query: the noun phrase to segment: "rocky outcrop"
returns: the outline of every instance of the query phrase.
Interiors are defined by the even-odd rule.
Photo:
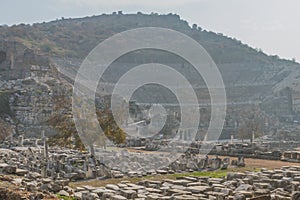
[[[54,110],[54,100],[55,96],[67,93],[66,92],[66,85],[60,80],[55,66],[51,63],[47,57],[42,56],[35,54],[33,50],[27,48],[19,43],[2,41],[0,44],[0,68],[0,75],[2,82],[0,86],[0,90],[6,92],[9,96],[9,105],[12,112],[11,115],[14,119],[12,124],[16,127],[13,132],[19,135],[33,136],[40,135],[43,130],[47,136],[55,134],[54,128],[48,125],[47,121],[51,116]]]
[[[30,77],[32,65],[45,66],[49,66],[50,63],[48,58],[44,56],[37,56],[34,52],[33,50],[27,48],[27,47],[20,43],[15,41],[2,41],[4,40],[0,41],[0,74],[1,80],[13,80],[22,79]]]

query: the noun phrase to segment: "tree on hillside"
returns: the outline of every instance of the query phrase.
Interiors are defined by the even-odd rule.
[[[75,124],[73,120],[72,114],[70,113],[69,108],[71,104],[71,99],[66,97],[65,95],[60,95],[62,96],[56,96],[54,99],[54,111],[52,116],[48,121],[49,124],[53,126],[58,132],[59,133],[55,136],[50,138],[49,140],[49,144],[52,145],[56,145],[69,148],[73,148],[82,150],[85,149],[85,148],[78,135],[77,132]]]
[[[58,96],[54,99],[55,111],[53,115],[48,122],[52,125],[58,130],[58,134],[54,137],[50,139],[50,144],[55,145],[63,146],[69,148],[84,149],[84,144],[89,144],[90,151],[93,151],[95,145],[100,146],[106,148],[106,139],[100,134],[92,130],[97,130],[96,127],[87,127],[87,123],[86,119],[92,119],[93,116],[85,116],[85,119],[78,122],[83,124],[79,125],[83,130],[85,137],[81,139],[77,133],[77,130],[74,122],[72,113],[69,109],[71,104],[71,99],[66,97],[65,95],[60,95],[62,96]],[[118,127],[110,110],[107,104],[104,109],[97,109],[96,113],[98,121],[105,135],[108,139],[112,141],[116,144],[124,143],[126,139],[126,134],[122,129]],[[80,99],[76,99],[76,101],[83,101]],[[85,114],[91,114],[90,112]],[[97,124],[92,125],[96,126]]]
[[[118,126],[116,122],[115,117],[119,118],[118,121],[123,121],[120,119],[124,118],[123,114],[120,109],[117,109],[121,112],[117,113],[119,115],[117,116],[113,116],[113,115],[108,104],[106,104],[104,109],[98,109],[97,112],[98,120],[101,127],[104,132],[105,135],[108,139],[116,144],[120,144],[125,142],[126,138],[126,133]]]

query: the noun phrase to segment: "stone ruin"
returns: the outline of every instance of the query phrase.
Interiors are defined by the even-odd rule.
[[[178,154],[174,158],[169,154],[156,152],[152,154],[137,152],[131,152],[125,149],[114,152],[96,148],[95,155],[85,152],[55,147],[49,147],[47,143],[47,138],[42,134],[41,138],[24,139],[22,135],[17,138],[9,137],[8,140],[2,143],[2,148],[0,152],[1,161],[0,162],[3,172],[14,174],[25,174],[33,172],[39,174],[43,177],[51,178],[55,180],[59,178],[63,178],[69,181],[91,178],[119,178],[128,176],[131,177],[138,176],[140,177],[148,175],[165,174],[179,172],[203,171],[207,170],[226,169],[231,164],[235,166],[243,166],[243,159],[236,160],[232,160],[230,164],[230,158],[221,159],[217,157],[210,158],[207,156],[203,156],[187,152],[186,154]],[[169,159],[174,159],[173,163]]]
[[[295,141],[262,142],[250,143],[249,142],[231,143],[225,142],[216,144],[211,142],[199,141],[190,141],[180,140],[176,141],[166,140],[136,139],[127,141],[126,147],[135,147],[133,148],[149,151],[161,151],[170,152],[171,150],[175,150],[178,152],[183,152],[187,151],[196,154],[204,154],[224,156],[233,157],[239,157],[260,159],[275,160],[279,160],[293,162],[300,162],[300,152],[291,150],[300,146],[299,142]]]
[[[294,167],[285,167],[273,170],[262,169],[258,172],[250,172],[248,171],[243,173],[235,172],[229,172],[225,177],[217,178],[213,178],[205,176],[200,177],[194,176],[178,176],[176,180],[168,179],[164,179],[159,181],[155,180],[147,179],[134,183],[127,181],[122,181],[116,184],[108,184],[103,187],[96,187],[86,186],[78,187],[69,191],[67,190],[60,191],[60,193],[75,197],[75,199],[100,199],[123,200],[129,199],[142,200],[151,200],[155,199],[160,200],[164,199],[175,200],[204,200],[208,199],[215,200],[296,200],[300,199],[300,169],[299,165]]]
[[[176,179],[166,179],[158,180],[148,179],[145,174],[130,174],[133,176],[146,177],[137,182],[121,181],[114,184],[107,184],[102,187],[96,187],[83,184],[74,188],[68,186],[69,180],[70,182],[76,173],[76,178],[83,178],[94,173],[90,169],[94,162],[92,157],[87,158],[89,154],[69,150],[55,149],[49,150],[48,154],[50,162],[46,165],[41,162],[46,155],[38,149],[22,149],[18,148],[13,150],[1,149],[0,153],[2,162],[0,168],[1,174],[13,174],[18,176],[11,177],[0,175],[0,179],[4,182],[14,185],[26,191],[35,192],[35,199],[41,199],[47,192],[56,193],[62,196],[69,197],[79,200],[124,200],[128,199],[143,200],[163,199],[176,200],[203,200],[207,199],[218,200],[298,200],[300,197],[300,166],[278,168],[273,170],[263,169],[257,172],[253,172],[247,171],[242,173],[238,172],[228,172],[226,176],[217,178],[210,177],[206,176],[178,175]],[[217,157],[213,159],[207,159],[202,162],[203,165],[210,165],[216,168],[220,167],[221,163],[221,159]],[[7,189],[0,186],[0,197],[7,195]],[[154,173],[161,174],[169,173],[163,170],[158,170]],[[84,168],[79,171],[80,167]],[[77,173],[75,168],[77,165]]]
[[[280,160],[284,161],[295,162],[300,163],[300,151],[285,151],[283,154],[283,158]]]
[[[195,199],[232,200],[282,200],[291,199],[298,200],[300,196],[300,166],[278,168],[273,170],[264,169],[254,172],[228,172],[226,176],[217,178],[202,176],[185,175],[185,173],[199,171],[206,172],[214,170],[245,166],[244,157],[240,156],[236,161],[216,156],[203,156],[189,152],[181,156],[169,166],[154,170],[152,163],[164,163],[165,156],[154,154],[153,160],[149,160],[145,153],[137,152],[131,152],[125,149],[118,152],[112,152],[96,149],[95,155],[85,152],[60,148],[48,147],[47,138],[43,137],[35,139],[13,138],[3,143],[0,152],[0,179],[28,192],[32,192],[36,195],[36,199],[42,199],[41,196],[48,194],[57,194],[83,200],[100,200],[104,199],[113,200],[133,199],[137,200],[160,199],[166,199],[191,200]],[[73,188],[69,187],[69,182],[92,179],[99,180],[110,178],[134,178],[142,178],[137,182],[129,182],[122,179],[116,184],[108,184],[102,187],[82,186]],[[168,179],[156,180],[148,179],[148,176],[160,176],[175,173],[183,175],[176,175],[176,179]],[[8,189],[0,186],[1,195],[9,193]],[[149,168],[141,166],[143,162],[148,164]],[[128,166],[120,165],[125,162]],[[113,168],[109,166],[114,162]]]

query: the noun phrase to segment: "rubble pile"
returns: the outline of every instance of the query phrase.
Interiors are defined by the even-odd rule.
[[[165,179],[160,181],[148,180],[144,180],[134,184],[127,181],[122,181],[117,184],[108,184],[104,187],[98,187],[84,186],[69,190],[60,191],[61,194],[69,194],[77,199],[81,199],[85,200],[92,199],[102,199],[121,200],[125,199],[146,200],[154,199],[187,200],[203,200],[207,199],[218,200],[271,200],[298,200],[300,197],[300,166],[295,167],[284,167],[280,169],[271,170],[263,169],[259,172],[247,172],[243,173],[233,172],[227,173],[227,176],[223,178],[197,177],[193,176],[187,176],[177,177],[177,179]]]

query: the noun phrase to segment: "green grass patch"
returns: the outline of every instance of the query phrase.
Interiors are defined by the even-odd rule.
[[[64,200],[76,200],[76,199],[72,197],[68,197],[64,196],[58,194],[57,197]]]
[[[227,170],[219,170],[215,171],[209,171],[199,172],[195,172],[184,174],[174,174],[175,177],[186,176],[193,176],[198,177],[205,176],[213,178],[221,178],[226,176],[227,172]]]

